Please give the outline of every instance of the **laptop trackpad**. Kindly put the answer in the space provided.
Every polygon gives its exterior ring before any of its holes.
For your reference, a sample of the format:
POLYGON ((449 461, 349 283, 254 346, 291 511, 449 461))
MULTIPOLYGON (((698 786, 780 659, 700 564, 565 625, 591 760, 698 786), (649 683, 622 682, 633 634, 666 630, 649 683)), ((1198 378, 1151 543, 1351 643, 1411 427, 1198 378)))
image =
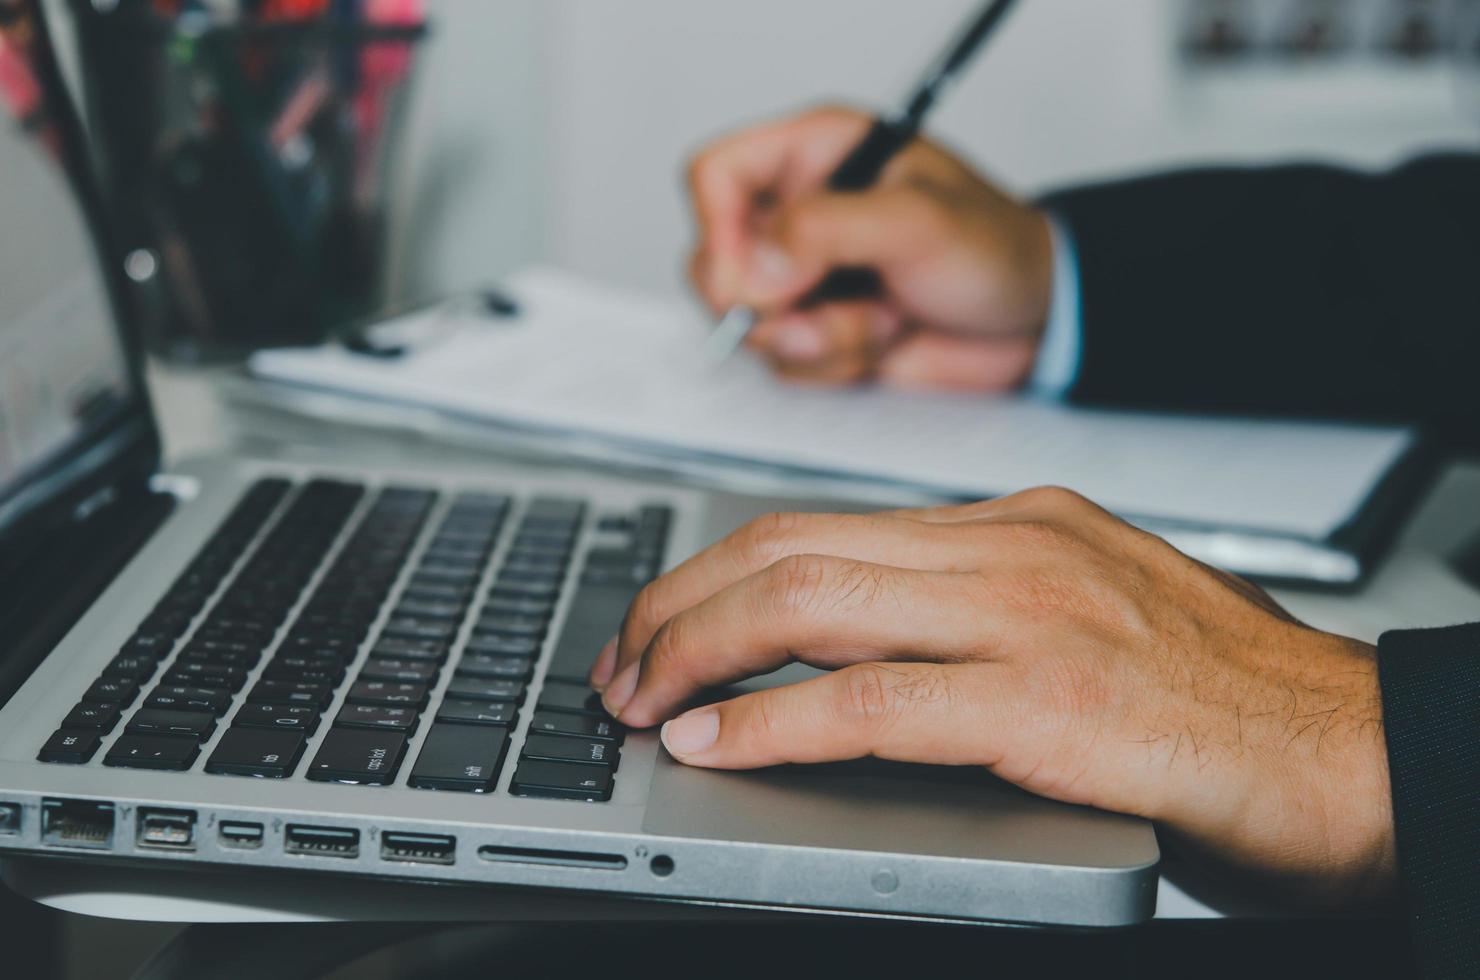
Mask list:
MULTIPOLYGON (((1044 800, 1014 788, 976 767, 933 767, 869 759, 825 765, 791 766, 744 772, 710 771, 686 767, 660 752, 642 829, 656 835, 773 844, 1063 864, 1116 867, 1157 860, 1157 848, 1150 825, 1141 820, 1044 800)), ((792 667, 738 689, 748 690, 802 679, 813 672, 803 667, 792 667)))

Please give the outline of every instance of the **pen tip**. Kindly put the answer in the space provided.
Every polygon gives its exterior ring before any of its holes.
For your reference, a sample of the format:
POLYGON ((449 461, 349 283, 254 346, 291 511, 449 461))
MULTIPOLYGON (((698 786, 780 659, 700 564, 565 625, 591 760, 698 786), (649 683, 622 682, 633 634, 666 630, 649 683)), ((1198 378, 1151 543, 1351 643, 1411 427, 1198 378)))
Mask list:
POLYGON ((757 314, 749 307, 742 305, 735 305, 728 310, 715 327, 705 344, 705 358, 712 364, 719 364, 724 362, 739 348, 757 321, 757 314))

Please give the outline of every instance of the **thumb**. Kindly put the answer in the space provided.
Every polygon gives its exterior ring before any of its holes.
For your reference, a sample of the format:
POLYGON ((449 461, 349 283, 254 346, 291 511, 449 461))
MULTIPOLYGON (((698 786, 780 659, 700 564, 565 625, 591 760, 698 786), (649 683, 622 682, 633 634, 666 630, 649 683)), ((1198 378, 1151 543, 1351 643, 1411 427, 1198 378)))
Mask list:
POLYGON ((766 236, 753 247, 743 286, 743 300, 765 311, 792 306, 818 285, 831 269, 842 267, 870 267, 887 277, 891 269, 905 262, 917 262, 950 234, 950 217, 936 199, 912 185, 894 185, 861 192, 825 193, 803 198, 779 213, 766 236))
POLYGON ((994 664, 950 665, 907 663, 859 664, 794 684, 744 695, 728 701, 691 710, 662 726, 662 743, 675 758, 688 765, 724 769, 748 769, 787 763, 817 763, 873 756, 892 760, 964 765, 994 765, 998 760, 998 733, 1014 731, 1003 716, 1012 700, 1004 697, 985 699, 968 695, 982 690, 982 677, 998 674, 994 664))

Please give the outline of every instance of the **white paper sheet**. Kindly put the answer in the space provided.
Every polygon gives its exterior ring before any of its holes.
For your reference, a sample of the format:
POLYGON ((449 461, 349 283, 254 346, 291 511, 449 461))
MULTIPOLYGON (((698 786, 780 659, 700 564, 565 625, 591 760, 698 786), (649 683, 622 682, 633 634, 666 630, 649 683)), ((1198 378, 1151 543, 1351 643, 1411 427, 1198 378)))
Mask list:
POLYGON ((716 369, 701 357, 705 323, 687 304, 601 285, 551 269, 530 269, 511 280, 511 292, 521 305, 521 317, 507 321, 465 318, 442 326, 419 323, 433 340, 402 360, 378 360, 335 348, 259 352, 250 364, 258 376, 424 406, 500 423, 596 434, 650 448, 727 457, 926 485, 954 493, 991 496, 1041 484, 1070 486, 1116 512, 1204 526, 1242 528, 1322 539, 1350 518, 1414 436, 1406 429, 1084 411, 1025 398, 916 394, 870 389, 825 392, 782 385, 745 354, 716 369))

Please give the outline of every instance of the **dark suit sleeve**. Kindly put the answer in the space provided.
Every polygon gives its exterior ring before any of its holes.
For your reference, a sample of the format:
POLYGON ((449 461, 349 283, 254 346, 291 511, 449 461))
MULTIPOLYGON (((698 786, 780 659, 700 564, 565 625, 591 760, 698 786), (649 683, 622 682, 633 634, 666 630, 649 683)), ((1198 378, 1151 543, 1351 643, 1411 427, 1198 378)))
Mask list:
POLYGON ((1441 629, 1400 631, 1385 634, 1379 642, 1379 676, 1382 690, 1385 734, 1390 764, 1398 856, 1420 965, 1425 978, 1480 977, 1480 624, 1441 629))
POLYGON ((1389 174, 1370 176, 1322 166, 1197 170, 1069 190, 1044 199, 1072 233, 1079 261, 1083 331, 1081 370, 1070 397, 1085 403, 1203 411, 1311 415, 1423 421, 1474 443, 1480 410, 1480 189, 1480 155, 1455 154, 1423 158, 1389 174))

